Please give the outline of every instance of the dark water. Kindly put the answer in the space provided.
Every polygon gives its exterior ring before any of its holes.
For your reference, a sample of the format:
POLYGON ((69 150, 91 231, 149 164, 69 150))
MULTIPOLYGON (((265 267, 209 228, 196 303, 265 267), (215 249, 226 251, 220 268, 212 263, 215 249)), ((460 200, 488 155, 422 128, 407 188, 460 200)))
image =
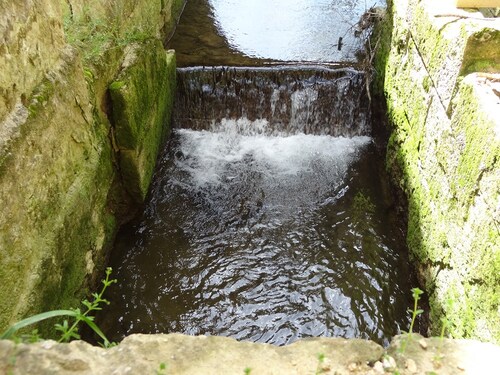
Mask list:
POLYGON ((331 69, 352 60, 357 41, 344 35, 367 7, 361 1, 212 1, 190 0, 170 47, 176 47, 180 64, 191 68, 178 69, 178 86, 173 120, 176 127, 160 159, 144 210, 120 231, 111 263, 119 285, 113 285, 108 296, 112 303, 98 321, 112 341, 133 333, 181 333, 231 336, 237 339, 285 345, 302 337, 329 336, 368 338, 383 344, 410 324, 407 310, 412 304, 410 288, 418 285, 408 261, 403 222, 395 212, 396 203, 384 171, 384 154, 372 139, 372 122, 363 74, 354 68, 331 69), (333 53, 330 45, 342 34, 348 48, 333 53), (247 26, 259 16, 258 34, 247 26), (310 62, 298 64, 277 65, 284 60, 310 62), (200 67, 221 64, 239 65, 235 67, 200 67))
POLYGON ((214 131, 176 130, 160 162, 149 199, 142 215, 122 230, 117 243, 113 267, 120 284, 112 288, 109 297, 113 302, 105 314, 107 332, 115 341, 131 333, 177 332, 229 336, 234 338, 283 345, 302 337, 333 336, 370 338, 385 344, 391 336, 408 327, 409 289, 416 285, 410 275, 402 225, 392 210, 394 203, 384 176, 381 156, 371 139, 365 136, 349 138, 298 134, 275 136, 257 134, 252 130, 255 124, 248 122, 237 130, 233 121, 228 120, 214 131))

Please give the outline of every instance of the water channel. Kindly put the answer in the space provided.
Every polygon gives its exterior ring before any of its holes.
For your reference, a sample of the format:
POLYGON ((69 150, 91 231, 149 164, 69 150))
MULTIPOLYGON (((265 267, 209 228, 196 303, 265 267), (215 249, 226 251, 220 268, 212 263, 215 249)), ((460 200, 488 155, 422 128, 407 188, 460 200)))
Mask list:
POLYGON ((110 338, 116 341, 131 333, 181 333, 231 336, 237 339, 284 345, 303 337, 332 336, 367 338, 386 345, 391 337, 409 326, 408 308, 411 304, 410 288, 417 285, 407 255, 404 220, 397 213, 393 191, 385 174, 383 148, 372 136, 373 121, 362 75, 355 63, 358 41, 352 34, 352 26, 366 9, 364 1, 273 1, 188 1, 176 33, 168 45, 178 51, 178 89, 173 119, 175 128, 159 160, 152 186, 142 212, 119 232, 111 264, 119 284, 110 289, 111 305, 100 320, 110 338), (332 46, 342 34, 346 50, 332 46))

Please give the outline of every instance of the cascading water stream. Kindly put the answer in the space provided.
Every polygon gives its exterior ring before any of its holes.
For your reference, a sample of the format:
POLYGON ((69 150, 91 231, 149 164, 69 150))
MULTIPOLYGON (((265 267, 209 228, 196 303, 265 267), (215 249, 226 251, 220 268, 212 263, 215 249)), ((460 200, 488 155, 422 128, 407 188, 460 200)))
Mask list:
POLYGON ((251 121, 262 120, 267 124, 261 129, 269 135, 276 134, 284 131, 288 134, 300 133, 321 135, 344 136, 367 135, 371 133, 369 121, 369 108, 364 79, 364 74, 353 69, 333 69, 325 67, 280 66, 264 68, 210 67, 180 68, 177 75, 178 87, 175 103, 174 122, 184 128, 199 130, 210 129, 212 125, 225 119, 247 119, 251 121))
POLYGON ((381 158, 370 135, 370 124, 362 77, 351 70, 279 68, 257 70, 220 68, 179 69, 178 90, 174 118, 177 126, 161 158, 144 212, 122 230, 117 242, 114 268, 120 283, 108 297, 115 302, 103 323, 113 340, 135 332, 176 332, 230 336, 240 339, 284 345, 301 337, 320 336, 364 337, 384 343, 408 323, 406 308, 409 304, 407 292, 411 287, 403 230, 391 207, 394 203, 384 180, 381 158))

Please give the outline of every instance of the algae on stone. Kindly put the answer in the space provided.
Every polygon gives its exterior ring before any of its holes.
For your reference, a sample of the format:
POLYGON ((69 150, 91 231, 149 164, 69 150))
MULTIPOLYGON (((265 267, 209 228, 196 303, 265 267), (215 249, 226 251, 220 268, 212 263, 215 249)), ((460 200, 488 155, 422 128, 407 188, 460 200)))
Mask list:
POLYGON ((2 208, 0 225, 0 332, 15 321, 33 313, 60 308, 77 307, 88 286, 97 278, 102 270, 120 220, 130 207, 126 189, 145 195, 163 133, 161 125, 166 123, 171 105, 171 91, 175 81, 175 62, 172 56, 167 57, 159 39, 170 31, 183 2, 179 0, 164 1, 98 0, 93 1, 73 0, 61 2, 38 1, 21 3, 10 0, 0 4, 0 146, 0 200, 2 208), (140 166, 140 181, 123 178, 113 143, 109 109, 108 86, 120 72, 127 43, 133 40, 146 24, 152 31, 140 41, 152 48, 150 58, 143 59, 135 73, 142 81, 141 101, 150 98, 143 107, 128 108, 142 113, 130 116, 148 118, 154 125, 136 145, 136 152, 128 155, 130 164, 140 166), (111 42, 97 43, 98 63, 85 58, 91 45, 78 38, 85 35, 70 27, 80 26, 89 28, 110 19, 114 20, 111 26, 120 25, 119 29, 100 29, 111 42), (157 84, 164 84, 161 91, 157 84), (63 13, 66 21, 63 29, 63 13), (129 188, 126 183, 136 184, 129 188))
MULTIPOLYGON (((500 342, 500 235, 498 230, 500 178, 499 163, 500 158, 498 117, 491 114, 499 112, 499 100, 486 104, 488 96, 481 95, 481 74, 464 77, 463 74, 479 69, 488 72, 499 67, 500 49, 496 48, 500 38, 497 27, 493 30, 491 24, 436 16, 434 6, 430 1, 395 0, 390 2, 388 25, 393 25, 392 32, 383 34, 387 39, 382 41, 383 48, 377 57, 378 87, 383 87, 386 94, 389 114, 393 127, 388 146, 387 165, 397 183, 406 193, 408 200, 408 226, 407 243, 430 301, 432 330, 436 334, 440 328, 439 318, 444 314, 451 323, 450 332, 453 337, 471 337, 500 342), (448 304, 447 300, 454 300, 454 304, 448 304), (488 38, 479 37, 487 34, 488 38)), ((496 97, 490 89, 488 97, 496 97)))
POLYGON ((75 295, 82 285, 87 273, 87 262, 99 263, 100 252, 115 227, 107 207, 108 192, 114 177, 111 160, 111 152, 107 138, 107 129, 97 122, 88 123, 86 119, 92 119, 90 100, 78 56, 68 47, 55 75, 43 81, 33 95, 30 114, 22 126, 19 138, 10 145, 9 151, 12 155, 4 167, 0 182, 0 197, 2 202, 10 202, 3 206, 0 222, 0 246, 2 250, 0 277, 3 286, 0 290, 1 311, 0 316, 1 328, 18 316, 57 306, 76 306, 79 300, 75 295), (78 102, 88 104, 80 106, 78 102))
POLYGON ((168 130, 175 88, 175 56, 173 51, 166 52, 159 40, 138 45, 132 46, 128 49, 125 59, 126 63, 114 82, 109 85, 112 109, 112 123, 120 160, 121 174, 127 189, 133 198, 138 202, 142 202, 146 195, 152 176, 158 152, 168 130))

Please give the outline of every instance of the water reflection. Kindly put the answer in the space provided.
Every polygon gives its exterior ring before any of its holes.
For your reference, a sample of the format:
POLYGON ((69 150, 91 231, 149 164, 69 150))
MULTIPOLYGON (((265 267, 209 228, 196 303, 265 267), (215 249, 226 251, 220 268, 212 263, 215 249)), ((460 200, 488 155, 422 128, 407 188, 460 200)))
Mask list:
POLYGON ((251 0, 194 0, 189 1, 176 34, 169 46, 177 50, 180 66, 211 65, 254 65, 253 59, 263 59, 267 61, 336 62, 352 62, 356 60, 356 53, 362 45, 362 40, 354 35, 354 27, 361 17, 370 7, 385 4, 384 0, 376 0, 369 2, 362 0, 251 0))

